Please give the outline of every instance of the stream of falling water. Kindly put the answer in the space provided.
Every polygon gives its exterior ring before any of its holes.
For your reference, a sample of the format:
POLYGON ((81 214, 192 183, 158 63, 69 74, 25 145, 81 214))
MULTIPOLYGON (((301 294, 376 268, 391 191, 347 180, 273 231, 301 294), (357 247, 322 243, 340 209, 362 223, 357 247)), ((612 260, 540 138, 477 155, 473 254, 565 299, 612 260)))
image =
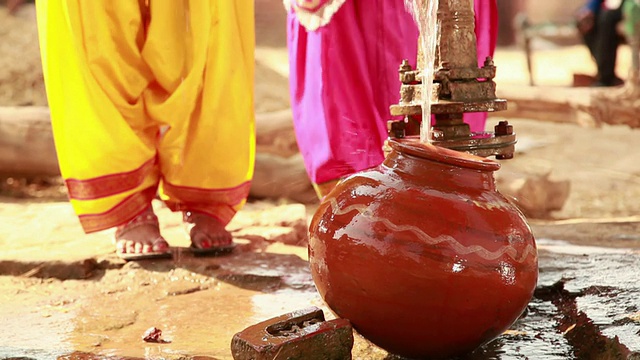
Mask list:
POLYGON ((437 20, 438 0, 405 0, 405 7, 413 16, 419 28, 420 34, 420 41, 419 45, 423 51, 418 51, 422 58, 418 60, 418 64, 422 64, 422 101, 421 105, 422 109, 422 118, 420 136, 420 142, 428 142, 430 137, 431 111, 431 105, 432 101, 431 96, 434 76, 435 56, 438 31, 437 20))

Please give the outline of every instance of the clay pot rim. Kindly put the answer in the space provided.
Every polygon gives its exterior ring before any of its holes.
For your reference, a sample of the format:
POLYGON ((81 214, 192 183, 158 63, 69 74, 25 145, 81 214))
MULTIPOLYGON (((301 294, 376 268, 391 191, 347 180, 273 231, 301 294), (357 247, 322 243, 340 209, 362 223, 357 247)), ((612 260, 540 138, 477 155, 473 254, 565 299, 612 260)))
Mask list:
POLYGON ((466 153, 437 146, 419 141, 419 137, 413 136, 399 139, 389 139, 389 144, 391 148, 402 153, 438 162, 470 169, 485 171, 496 171, 500 169, 501 165, 497 162, 492 160, 466 153))

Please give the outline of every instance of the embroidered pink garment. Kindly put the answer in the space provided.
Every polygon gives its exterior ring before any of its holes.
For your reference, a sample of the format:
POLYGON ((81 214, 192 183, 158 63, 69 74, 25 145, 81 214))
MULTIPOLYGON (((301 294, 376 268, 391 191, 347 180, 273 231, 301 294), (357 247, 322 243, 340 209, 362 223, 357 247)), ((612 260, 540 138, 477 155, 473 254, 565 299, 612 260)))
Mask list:
POLYGON ((293 6, 295 6, 312 12, 317 10, 331 2, 331 0, 295 0, 293 6))
POLYGON ((310 31, 315 30, 322 26, 328 24, 333 16, 345 2, 347 0, 283 0, 286 9, 295 13, 300 24, 310 31))

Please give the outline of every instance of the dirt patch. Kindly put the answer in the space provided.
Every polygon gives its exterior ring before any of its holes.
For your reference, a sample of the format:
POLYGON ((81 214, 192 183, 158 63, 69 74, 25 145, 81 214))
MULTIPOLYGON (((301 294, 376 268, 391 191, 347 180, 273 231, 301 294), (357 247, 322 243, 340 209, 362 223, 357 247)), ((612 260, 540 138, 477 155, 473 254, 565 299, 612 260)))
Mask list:
POLYGON ((0 5, 0 55, 0 106, 47 105, 37 35, 37 29, 35 25, 35 9, 32 3, 21 7, 14 15, 9 15, 5 7, 0 5))

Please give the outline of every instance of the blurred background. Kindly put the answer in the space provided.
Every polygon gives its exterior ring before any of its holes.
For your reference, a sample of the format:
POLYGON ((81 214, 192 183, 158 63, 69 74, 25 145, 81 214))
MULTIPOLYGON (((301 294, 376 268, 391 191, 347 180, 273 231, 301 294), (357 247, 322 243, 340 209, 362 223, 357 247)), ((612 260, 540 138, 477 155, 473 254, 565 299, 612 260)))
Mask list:
MULTIPOLYGON (((580 120, 567 103, 586 100, 591 96, 589 92, 573 93, 581 75, 595 76, 595 66, 575 27, 575 14, 585 0, 568 0, 560 2, 529 0, 498 0, 500 20, 498 47, 496 54, 498 96, 508 98, 510 111, 495 113, 488 123, 488 130, 500 119, 507 117, 515 124, 519 139, 516 159, 503 163, 502 174, 517 178, 533 173, 537 180, 538 192, 550 192, 551 183, 542 181, 542 177, 572 183, 567 198, 552 206, 544 204, 553 193, 540 195, 538 209, 527 214, 536 217, 570 218, 620 216, 635 216, 640 210, 640 168, 632 155, 637 153, 637 131, 623 125, 594 127, 593 123, 577 125, 580 120), (530 108, 526 113, 518 112, 519 103, 517 97, 524 97, 530 108), (549 101, 536 101, 543 94, 549 101)), ((33 1, 25 1, 11 13, 9 8, 20 0, 0 0, 0 177, 0 195, 67 199, 57 172, 57 163, 48 124, 47 105, 41 70, 33 1)), ((256 198, 286 199, 311 204, 316 201, 297 150, 289 108, 288 63, 286 44, 286 16, 281 0, 256 0, 256 62, 255 101, 258 152, 252 196, 256 198)), ((631 63, 630 46, 622 45, 618 51, 617 75, 626 79, 631 63)))
MULTIPOLYGON (((568 86, 572 84, 574 73, 593 73, 595 68, 573 24, 575 11, 583 4, 585 0, 568 0, 559 2, 528 0, 498 0, 500 16, 498 46, 496 62, 499 67, 497 83, 528 84, 528 74, 522 36, 525 29, 536 32, 531 43, 534 77, 537 85, 549 85, 568 86), (530 26, 521 24, 526 19, 530 26), (569 53, 572 61, 567 61, 569 53)), ((5 11, 0 12, 0 106, 11 106, 42 105, 46 104, 39 57, 33 1, 28 1, 12 15, 5 11)), ((260 67, 257 77, 257 87, 259 99, 256 103, 258 112, 282 108, 288 97, 284 79, 288 72, 286 49, 286 15, 280 0, 256 0, 257 53, 256 58, 260 67), (260 92, 267 83, 272 90, 268 96, 260 92)), ((627 58, 628 47, 622 46, 619 67, 621 75, 625 75, 629 65, 627 58)), ((0 0, 1 7, 16 0, 0 0)))

